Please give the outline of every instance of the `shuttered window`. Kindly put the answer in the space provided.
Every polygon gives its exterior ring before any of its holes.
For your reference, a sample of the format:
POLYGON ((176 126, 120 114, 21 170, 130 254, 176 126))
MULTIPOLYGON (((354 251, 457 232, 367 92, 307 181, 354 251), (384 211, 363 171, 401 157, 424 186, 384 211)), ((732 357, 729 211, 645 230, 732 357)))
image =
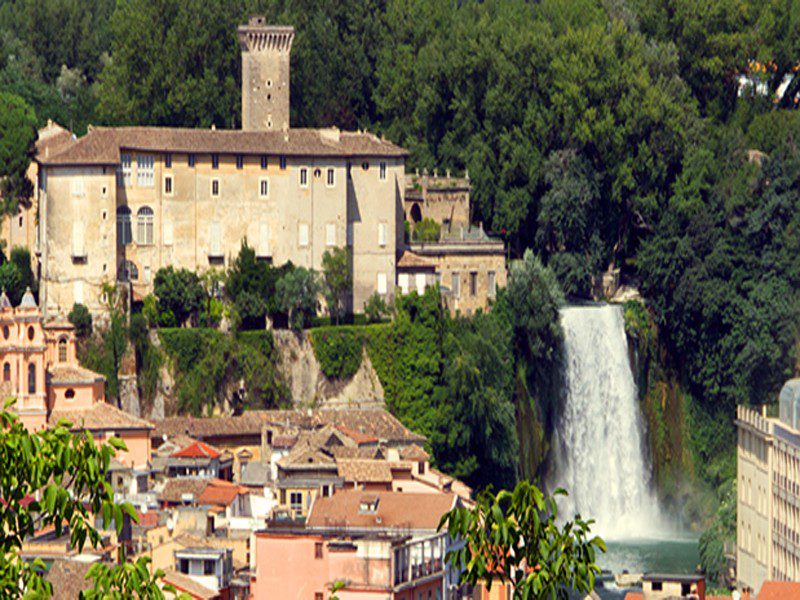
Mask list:
POLYGON ((378 245, 382 247, 386 245, 386 230, 387 228, 386 223, 378 223, 378 245))
POLYGON ((222 256, 221 249, 221 226, 219 222, 212 222, 210 228, 210 255, 215 257, 222 256))
POLYGON ((270 256, 269 239, 269 225, 263 222, 259 224, 259 233, 258 256, 262 257, 266 257, 270 256))
POLYGON ((76 258, 82 258, 86 256, 85 243, 84 226, 83 222, 73 221, 72 240, 72 256, 76 258))
POLYGON ((154 157, 151 155, 137 155, 137 185, 140 187, 153 187, 154 183, 154 157))
POLYGON ((326 223, 326 246, 336 246, 336 229, 334 223, 326 223))
POLYGON ((377 278, 377 290, 378 294, 383 295, 387 294, 387 277, 386 273, 378 273, 377 278))
POLYGON ((164 245, 173 245, 174 234, 173 225, 172 221, 165 221, 163 224, 163 241, 164 245))
POLYGON ((309 243, 309 227, 307 223, 300 223, 298 227, 298 245, 301 247, 307 247, 309 243))

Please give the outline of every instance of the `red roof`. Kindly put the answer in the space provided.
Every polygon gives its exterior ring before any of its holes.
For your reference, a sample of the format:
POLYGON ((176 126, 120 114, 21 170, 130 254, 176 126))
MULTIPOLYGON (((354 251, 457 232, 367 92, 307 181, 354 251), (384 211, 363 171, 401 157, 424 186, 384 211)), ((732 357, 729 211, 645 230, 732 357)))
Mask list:
POLYGON ((158 526, 159 520, 159 513, 151 511, 144 513, 137 511, 138 521, 138 525, 144 527, 149 528, 153 528, 158 526))
POLYGON ((229 506, 235 499, 238 495, 248 492, 236 484, 221 480, 211 480, 197 499, 197 504, 202 505, 208 505, 229 506))
POLYGON ((757 596, 758 600, 796 600, 800 599, 800 582, 767 581, 763 583, 760 591, 757 596))
POLYGON ((218 458, 222 453, 212 446, 200 441, 195 441, 195 442, 184 448, 173 453, 170 457, 179 458, 218 458))
POLYGON ((373 444, 379 442, 378 438, 372 435, 361 432, 343 425, 338 425, 336 428, 342 433, 350 438, 359 445, 368 444, 373 444))

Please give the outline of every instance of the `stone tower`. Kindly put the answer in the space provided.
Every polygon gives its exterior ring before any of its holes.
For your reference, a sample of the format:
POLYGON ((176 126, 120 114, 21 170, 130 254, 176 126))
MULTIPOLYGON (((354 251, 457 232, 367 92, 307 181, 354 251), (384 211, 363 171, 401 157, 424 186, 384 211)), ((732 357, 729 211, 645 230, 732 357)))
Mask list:
POLYGON ((290 57, 291 47, 294 36, 294 28, 290 26, 281 26, 267 25, 265 17, 261 16, 250 17, 248 24, 238 27, 238 36, 242 53, 242 130, 249 131, 281 130, 288 129, 290 123, 290 57))

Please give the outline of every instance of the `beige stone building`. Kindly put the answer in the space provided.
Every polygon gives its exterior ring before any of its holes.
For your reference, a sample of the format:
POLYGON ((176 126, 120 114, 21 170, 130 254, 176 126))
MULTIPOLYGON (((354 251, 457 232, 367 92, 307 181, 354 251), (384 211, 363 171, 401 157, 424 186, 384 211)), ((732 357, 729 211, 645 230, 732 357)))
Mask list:
POLYGON ((800 429, 800 380, 791 380, 784 386, 780 396, 780 418, 770 418, 752 409, 743 406, 737 407, 738 444, 737 449, 737 578, 740 586, 757 592, 766 580, 797 581, 800 577, 800 429))
POLYGON ((189 129, 154 127, 91 128, 84 137, 38 154, 38 244, 34 243, 40 267, 40 302, 47 315, 67 313, 77 301, 96 313, 104 310, 103 285, 123 281, 139 299, 151 291, 154 275, 163 266, 183 267, 197 271, 226 267, 246 238, 260 259, 279 265, 288 262, 320 270, 323 253, 334 246, 350 246, 353 256, 352 308, 358 311, 373 292, 389 297, 394 293, 396 251, 402 236, 405 150, 372 134, 328 129, 293 129, 289 127, 289 60, 293 28, 267 26, 261 17, 238 29, 243 61, 243 130, 189 129))
POLYGON ((437 171, 431 177, 426 169, 420 174, 416 173, 407 177, 404 204, 404 215, 411 227, 424 218, 429 218, 441 224, 444 235, 453 235, 470 226, 470 192, 471 186, 468 174, 463 177, 453 177, 448 170, 443 177, 439 177, 437 171))

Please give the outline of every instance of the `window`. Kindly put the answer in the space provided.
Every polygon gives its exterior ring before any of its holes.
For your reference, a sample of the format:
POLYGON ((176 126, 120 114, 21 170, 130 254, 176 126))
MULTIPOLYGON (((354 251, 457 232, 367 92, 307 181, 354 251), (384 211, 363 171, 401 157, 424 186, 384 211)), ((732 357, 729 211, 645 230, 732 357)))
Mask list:
POLYGON ((212 222, 210 226, 210 256, 217 257, 222 256, 221 249, 221 226, 219 222, 212 222))
POLYGON ((652 591, 662 591, 663 587, 663 583, 659 581, 653 581, 651 587, 652 587, 652 591))
POLYGON ((456 298, 460 298, 460 274, 457 272, 453 272, 451 279, 451 287, 452 295, 456 298))
POLYGON ((67 341, 65 338, 61 338, 58 342, 58 362, 66 362, 68 358, 68 354, 67 341))
POLYGON ((487 275, 487 293, 490 298, 494 298, 496 295, 496 273, 493 271, 489 271, 487 275))
POLYGON ((117 171, 117 185, 120 187, 127 187, 131 185, 132 169, 132 158, 130 154, 122 154, 120 158, 120 166, 117 171))
POLYGON ((420 295, 424 294, 426 286, 426 277, 424 273, 417 273, 415 276, 415 281, 417 293, 420 295))
POLYGON ((327 171, 327 178, 326 183, 328 187, 334 187, 335 183, 335 172, 333 168, 328 168, 327 171))
POLYGON ((319 178, 321 175, 321 170, 318 168, 317 167, 314 171, 314 178, 319 178))
POLYGON ((265 198, 269 196, 269 180, 266 178, 261 178, 259 181, 259 197, 265 198))
POLYGON ((324 594, 321 592, 315 592, 314 596, 314 600, 324 600, 324 594))
POLYGON ((154 157, 151 155, 137 155, 137 185, 140 187, 153 187, 154 183, 154 157))
POLYGON ((263 222, 259 224, 259 233, 258 256, 261 257, 267 257, 270 255, 269 242, 269 227, 268 223, 263 222))
POLYGON ((286 156, 280 156, 279 162, 280 168, 281 170, 285 170, 287 165, 287 163, 286 156))
POLYGON ((301 247, 307 247, 309 243, 309 227, 307 223, 300 223, 298 226, 298 245, 301 247))
POLYGON ((132 239, 131 212, 127 206, 121 206, 117 208, 117 241, 118 245, 126 245, 131 243, 132 239))
POLYGON ((68 399, 74 399, 75 395, 75 390, 72 388, 68 388, 65 392, 65 398, 68 399))
POLYGON ((243 169, 244 159, 243 160, 243 155, 237 155, 236 158, 236 168, 239 170, 243 169))
POLYGON ((301 187, 307 187, 308 185, 308 172, 307 168, 301 168, 299 173, 299 183, 301 187))
POLYGON ((387 227, 386 223, 378 223, 378 245, 382 247, 386 246, 386 231, 387 227))
POLYGON ((218 197, 220 194, 220 182, 218 178, 212 178, 211 183, 211 196, 214 197, 218 197))
POLYGON ((84 190, 84 184, 83 179, 75 177, 71 181, 71 195, 74 197, 82 197, 85 195, 84 190))
POLYGON ((143 279, 145 283, 150 283, 151 279, 151 269, 149 265, 145 265, 143 270, 144 272, 144 277, 143 279))
POLYGON ((173 194, 173 177, 170 175, 164 177, 164 194, 170 196, 173 194))
POLYGON ((85 224, 81 221, 74 221, 72 227, 72 258, 86 258, 85 239, 84 233, 85 231, 85 224))
POLYGON ((154 242, 154 212, 149 206, 142 206, 137 213, 137 231, 136 242, 140 245, 152 245, 154 242))
POLYGON ((191 153, 187 155, 187 163, 189 167, 194 167, 196 162, 196 155, 191 153))
POLYGON ((326 246, 336 246, 336 229, 334 223, 326 223, 326 246))
POLYGON ((261 155, 261 169, 267 169, 268 167, 268 159, 267 155, 261 155))
POLYGON ((203 561, 204 569, 204 575, 208 576, 209 575, 214 575, 215 570, 214 569, 214 562, 215 561, 207 559, 203 561))
POLYGON ((10 381, 11 377, 11 368, 10 363, 6 362, 3 367, 3 381, 6 382, 10 381))
POLYGON ((323 557, 323 546, 322 542, 316 542, 315 545, 315 559, 322 559, 323 557))
POLYGON ((290 492, 290 509, 298 511, 302 510, 303 503, 303 496, 301 492, 290 492))
POLYGON ((171 168, 172 166, 172 158, 171 153, 166 153, 164 156, 164 164, 165 168, 171 168))
POLYGON ((219 167, 219 155, 215 153, 211 155, 212 169, 218 169, 219 167))
POLYGON ((164 221, 162 226, 163 232, 163 241, 164 245, 169 246, 173 244, 173 232, 174 234, 173 223, 170 221, 164 221))
POLYGON ((378 273, 377 278, 377 290, 378 294, 383 295, 387 294, 387 277, 386 273, 378 273))
POLYGON ((387 177, 387 164, 385 161, 381 161, 379 165, 379 179, 382 181, 386 181, 387 177))
POLYGON ((120 263, 119 276, 119 281, 134 281, 138 280, 138 269, 133 261, 126 260, 120 263))
POLYGON ((10 331, 8 326, 4 326, 3 329, 3 335, 4 339, 8 340, 10 333, 10 331))
POLYGON ((476 296, 477 292, 477 272, 472 272, 471 271, 469 277, 470 293, 471 296, 476 296))
POLYGON ((361 167, 362 165, 362 170, 366 171, 369 170, 369 162, 367 161, 363 161, 361 167))
POLYGON ((398 276, 398 286, 403 294, 408 294, 410 290, 410 275, 407 273, 399 273, 398 276))
POLYGON ((36 366, 33 364, 28 364, 28 394, 36 394, 36 366))

